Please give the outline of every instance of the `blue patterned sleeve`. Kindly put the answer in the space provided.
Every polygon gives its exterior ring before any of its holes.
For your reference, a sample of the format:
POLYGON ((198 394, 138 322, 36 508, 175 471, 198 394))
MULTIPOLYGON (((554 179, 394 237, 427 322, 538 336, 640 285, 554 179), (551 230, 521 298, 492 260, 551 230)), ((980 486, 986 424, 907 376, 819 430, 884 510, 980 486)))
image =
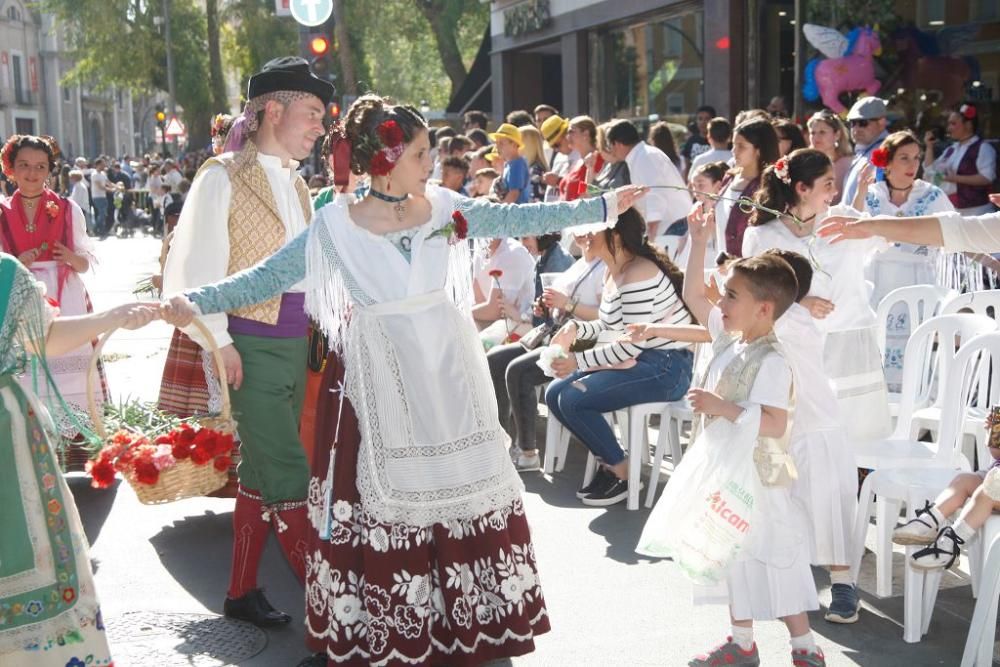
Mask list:
POLYGON ((232 275, 221 281, 186 292, 185 295, 198 306, 202 314, 225 312, 262 302, 281 294, 305 277, 306 253, 305 253, 309 230, 307 229, 266 260, 250 268, 232 275))
POLYGON ((491 202, 484 198, 454 198, 454 207, 464 215, 469 222, 469 237, 486 238, 531 236, 559 231, 566 227, 590 223, 610 222, 617 219, 617 202, 614 193, 607 193, 599 197, 581 199, 571 202, 517 204, 502 204, 491 202))

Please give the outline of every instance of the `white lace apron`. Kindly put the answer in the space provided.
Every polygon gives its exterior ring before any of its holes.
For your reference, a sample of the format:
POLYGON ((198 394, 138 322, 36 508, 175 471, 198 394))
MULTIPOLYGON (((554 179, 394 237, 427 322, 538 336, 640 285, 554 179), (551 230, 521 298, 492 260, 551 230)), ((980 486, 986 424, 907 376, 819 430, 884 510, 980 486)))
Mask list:
POLYGON ((465 302, 450 285, 469 284, 467 245, 450 246, 443 238, 426 239, 427 235, 450 220, 451 208, 435 200, 431 221, 415 231, 410 264, 387 240, 368 232, 351 221, 346 206, 334 203, 324 208, 310 235, 307 252, 307 311, 322 327, 346 364, 345 391, 357 414, 361 438, 356 483, 364 505, 377 521, 425 527, 435 523, 469 519, 506 506, 520 497, 523 486, 507 455, 508 438, 497 420, 495 399, 486 361, 471 317, 454 304, 465 302))

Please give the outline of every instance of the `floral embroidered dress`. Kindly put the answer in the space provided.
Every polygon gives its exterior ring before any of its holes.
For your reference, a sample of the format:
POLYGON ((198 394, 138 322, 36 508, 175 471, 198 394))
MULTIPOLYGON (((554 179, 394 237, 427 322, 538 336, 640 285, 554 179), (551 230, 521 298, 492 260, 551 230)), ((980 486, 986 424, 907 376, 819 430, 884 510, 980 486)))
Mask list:
MULTIPOLYGON (((893 243, 886 251, 873 256, 867 269, 874 286, 871 303, 875 307, 892 290, 909 285, 936 284, 957 289, 973 275, 982 278, 978 266, 963 255, 956 253, 946 253, 934 248, 903 243, 893 243)), ((890 215, 898 217, 913 217, 954 211, 953 205, 940 188, 922 179, 916 179, 905 202, 899 206, 892 203, 886 182, 880 181, 871 186, 866 196, 866 210, 872 215, 890 215)), ((890 311, 886 325, 886 348, 884 352, 884 368, 889 391, 896 392, 901 390, 903 352, 911 331, 906 307, 901 304, 890 311)))
MULTIPOLYGON (((40 249, 41 253, 29 268, 34 277, 46 285, 48 297, 56 301, 62 315, 81 315, 93 311, 89 295, 82 279, 71 267, 56 260, 53 253, 55 243, 59 241, 75 252, 87 258, 92 265, 96 262, 95 249, 87 233, 83 212, 77 204, 47 189, 43 193, 32 222, 26 219, 20 191, 4 202, 0 202, 0 248, 15 257, 31 249, 40 249)), ((55 385, 66 402, 85 420, 87 369, 93 348, 91 343, 86 343, 76 349, 52 359, 49 363, 55 385)), ((29 369, 22 378, 23 386, 37 390, 42 401, 49 401, 50 393, 47 384, 29 369)), ((78 425, 67 418, 58 425, 63 437, 71 439, 78 433, 78 425)), ((99 380, 95 380, 95 391, 106 397, 102 367, 99 380)), ((71 460, 68 467, 75 467, 76 461, 71 460)))
POLYGON ((339 357, 326 367, 336 391, 318 406, 318 432, 334 435, 313 457, 308 504, 313 532, 306 568, 307 628, 311 644, 339 665, 420 664, 472 665, 533 651, 533 637, 550 629, 521 496, 523 486, 507 454, 508 439, 499 423, 488 369, 470 313, 471 269, 468 244, 446 238, 456 209, 467 217, 470 237, 537 235, 580 223, 614 224, 615 194, 571 203, 506 205, 462 198, 440 187, 426 189, 432 212, 429 222, 389 237, 376 235, 352 222, 347 201, 324 206, 311 228, 259 266, 188 294, 202 313, 220 312, 264 299, 305 278, 307 310, 328 336, 339 357))
POLYGON ((42 346, 54 312, 42 299, 46 289, 15 258, 0 253, 0 423, 0 602, 0 665, 7 667, 98 667, 112 664, 90 569, 86 539, 71 494, 62 477, 50 442, 51 420, 37 397, 14 378, 27 362, 26 350, 42 346))

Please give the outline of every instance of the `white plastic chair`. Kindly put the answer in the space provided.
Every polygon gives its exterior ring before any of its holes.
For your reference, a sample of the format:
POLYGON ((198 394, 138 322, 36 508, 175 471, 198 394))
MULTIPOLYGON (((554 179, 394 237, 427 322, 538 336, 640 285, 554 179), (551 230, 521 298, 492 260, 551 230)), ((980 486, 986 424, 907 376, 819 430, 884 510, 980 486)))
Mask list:
MULTIPOLYGON (((876 474, 891 468, 932 468, 951 470, 962 467, 970 470, 970 464, 961 453, 961 436, 956 451, 948 439, 937 442, 918 442, 910 435, 910 418, 920 399, 918 390, 928 382, 928 376, 948 378, 948 370, 954 366, 954 344, 947 342, 958 340, 965 345, 978 334, 994 331, 993 322, 984 316, 968 315, 948 315, 931 318, 916 328, 906 345, 899 418, 894 432, 889 439, 854 443, 855 460, 859 467, 873 469, 862 486, 858 511, 855 521, 853 572, 856 578, 864 551, 865 537, 872 508, 873 486, 879 479, 887 479, 888 488, 885 493, 877 493, 878 500, 875 504, 876 526, 876 594, 884 597, 891 594, 891 533, 903 502, 908 500, 907 492, 893 486, 886 473, 876 474), (936 342, 937 354, 932 364, 927 363, 936 342)), ((930 487, 938 484, 939 479, 935 477, 929 481, 930 487)), ((936 486, 938 492, 944 486, 936 486)))
MULTIPOLYGON (((855 528, 855 554, 852 571, 856 577, 864 549, 864 538, 873 501, 876 496, 876 594, 883 597, 891 595, 891 534, 898 518, 901 505, 906 504, 906 520, 912 519, 924 502, 935 498, 959 470, 969 471, 971 467, 961 452, 963 434, 961 426, 973 396, 984 394, 995 402, 1000 394, 1000 384, 991 381, 990 367, 1000 362, 1000 333, 994 332, 973 336, 963 336, 961 348, 951 363, 943 384, 943 390, 949 398, 942 413, 940 436, 933 461, 916 466, 876 468, 863 483, 855 528)), ((924 572, 910 566, 910 557, 917 547, 907 547, 904 586, 904 642, 918 642, 928 628, 941 576, 941 570, 924 572)), ((942 316, 947 320, 956 316, 942 316)))
MULTIPOLYGON (((663 414, 672 404, 661 402, 634 405, 625 409, 605 414, 606 419, 613 429, 617 423, 623 450, 628 453, 629 466, 627 507, 630 511, 639 509, 642 464, 649 461, 649 444, 647 436, 648 420, 652 415, 661 414, 660 441, 664 437, 663 414)), ((546 432, 546 447, 543 471, 547 474, 564 470, 567 455, 570 432, 555 417, 550 414, 547 421, 546 432)), ((597 460, 592 453, 588 452, 588 458, 585 468, 583 486, 587 486, 592 480, 597 466, 597 460)), ((658 466, 654 466, 654 470, 658 473, 658 466)))
POLYGON ((941 314, 953 314, 965 310, 978 314, 982 314, 997 319, 1000 314, 1000 290, 982 290, 959 294, 948 300, 942 305, 941 314))
MULTIPOLYGON (((941 314, 973 314, 989 317, 997 321, 996 315, 1000 313, 1000 291, 994 290, 978 291, 955 295, 941 306, 941 314)), ((940 422, 941 405, 945 398, 939 391, 931 403, 915 410, 911 418, 911 438, 917 437, 921 429, 925 429, 934 434, 940 422)), ((984 450, 986 434, 982 425, 989 406, 978 401, 971 406, 963 426, 963 433, 971 438, 973 442, 971 453, 984 450)))
POLYGON ((982 567, 979 573, 973 565, 973 578, 974 586, 978 575, 979 581, 979 593, 970 624, 962 659, 961 667, 992 667, 997 620, 997 609, 1000 598, 1000 517, 994 515, 988 519, 977 538, 979 544, 975 545, 979 549, 969 549, 970 563, 974 552, 980 551, 982 567))
MULTIPOLYGON (((898 288, 889 292, 878 305, 876 317, 877 323, 877 344, 885 365, 886 361, 885 357, 888 332, 888 322, 891 312, 900 304, 905 305, 908 325, 911 335, 914 330, 927 319, 938 314, 944 303, 958 294, 954 290, 934 285, 913 285, 898 288)), ((893 418, 898 416, 900 393, 889 392, 890 411, 893 418)))

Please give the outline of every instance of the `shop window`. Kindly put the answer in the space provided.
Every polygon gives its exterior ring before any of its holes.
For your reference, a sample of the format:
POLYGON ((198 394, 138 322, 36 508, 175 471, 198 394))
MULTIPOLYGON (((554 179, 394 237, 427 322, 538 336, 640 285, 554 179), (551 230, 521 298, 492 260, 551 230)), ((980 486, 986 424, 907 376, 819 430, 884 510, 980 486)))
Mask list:
POLYGON ((622 117, 626 118, 647 117, 654 114, 676 122, 683 122, 703 102, 703 46, 702 15, 700 9, 681 12, 670 12, 642 21, 595 31, 590 34, 590 106, 593 113, 602 118, 622 117))

